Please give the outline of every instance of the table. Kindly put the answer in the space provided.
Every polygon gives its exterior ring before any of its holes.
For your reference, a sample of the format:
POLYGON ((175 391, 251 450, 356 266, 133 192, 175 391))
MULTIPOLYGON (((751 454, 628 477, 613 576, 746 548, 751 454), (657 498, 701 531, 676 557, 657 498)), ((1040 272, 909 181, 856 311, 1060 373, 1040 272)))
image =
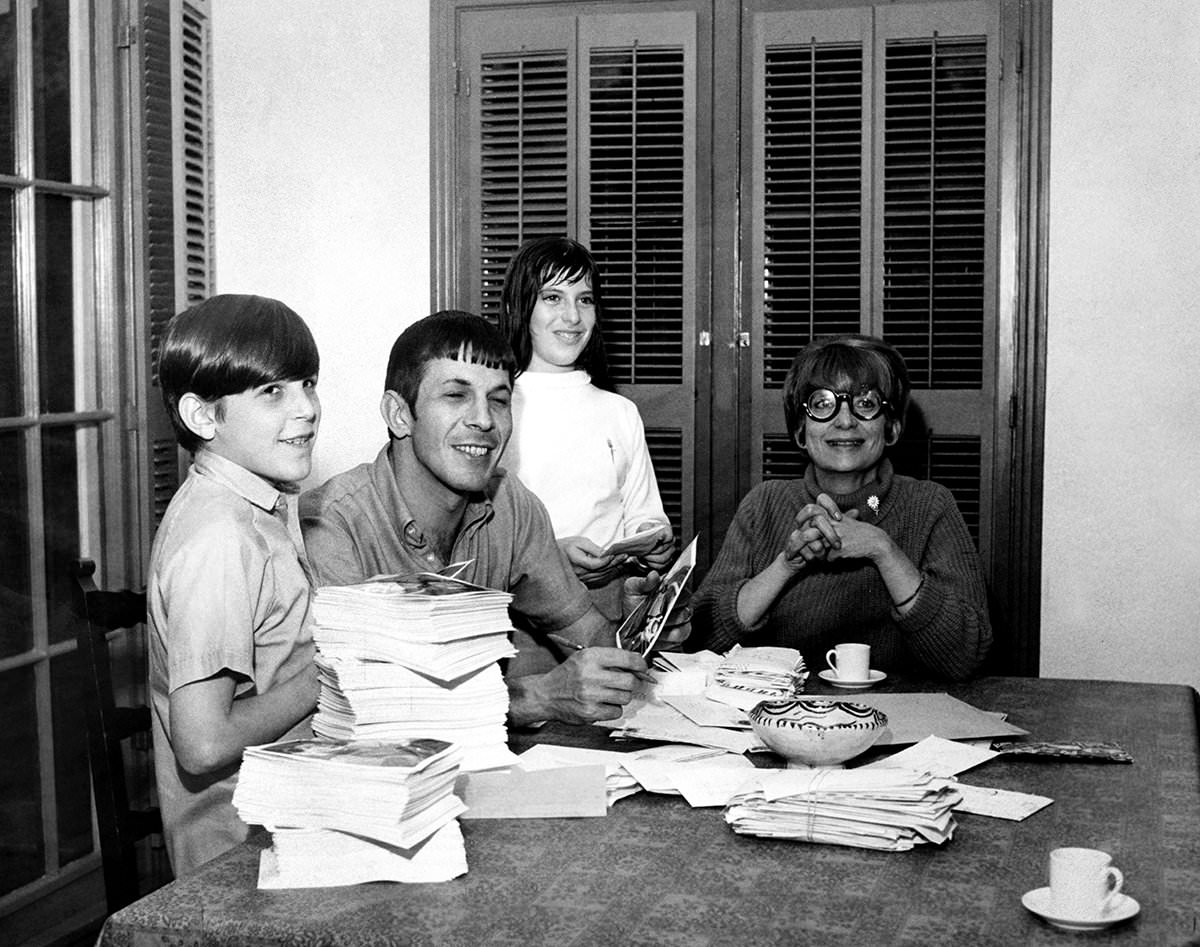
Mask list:
MULTIPOLYGON (((978 945, 1061 944, 1078 937, 1090 944, 1200 945, 1200 749, 1197 691, 1185 686, 1053 679, 989 678, 939 689, 983 709, 1004 711, 1035 740, 1071 739, 1117 741, 1135 757, 1132 765, 998 758, 969 773, 965 781, 1050 796, 1056 802, 1020 823, 961 814, 955 837, 945 845, 897 853, 735 836, 716 809, 692 809, 679 798, 641 793, 616 803, 606 818, 464 821, 469 873, 451 882, 427 885, 370 884, 344 888, 261 892, 255 889, 258 855, 266 840, 252 840, 108 918, 99 942, 107 947, 160 944, 231 945, 504 944, 853 945, 978 945), (1064 844, 1105 849, 1125 874, 1125 892, 1141 903, 1139 917, 1101 933, 1069 934, 1051 927, 1021 906, 1021 894, 1046 883, 1048 851, 1064 844)), ((535 736, 515 735, 517 748, 537 741, 603 746, 603 729, 554 725, 535 736)), ((927 689, 893 680, 896 689, 927 689)), ((819 680, 809 691, 831 693, 819 680)))

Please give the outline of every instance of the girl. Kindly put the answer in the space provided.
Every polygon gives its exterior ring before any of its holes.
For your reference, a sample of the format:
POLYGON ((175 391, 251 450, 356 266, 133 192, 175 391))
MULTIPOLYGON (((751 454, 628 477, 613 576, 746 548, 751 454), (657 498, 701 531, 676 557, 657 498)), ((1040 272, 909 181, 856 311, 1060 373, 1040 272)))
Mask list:
POLYGON ((548 508, 558 542, 580 579, 593 591, 593 600, 611 618, 619 618, 621 577, 639 560, 646 567, 662 571, 672 560, 674 538, 661 501, 638 410, 631 401, 617 394, 609 374, 599 323, 601 311, 600 277, 593 257, 583 245, 562 236, 527 240, 510 262, 503 285, 500 325, 516 355, 518 369, 513 400, 514 431, 505 462, 548 508))

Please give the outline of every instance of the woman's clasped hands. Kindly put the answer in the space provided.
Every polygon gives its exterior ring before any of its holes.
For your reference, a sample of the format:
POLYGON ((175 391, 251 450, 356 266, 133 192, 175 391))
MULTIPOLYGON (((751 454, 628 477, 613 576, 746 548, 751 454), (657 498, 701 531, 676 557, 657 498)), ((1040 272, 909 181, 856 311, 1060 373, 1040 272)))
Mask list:
POLYGON ((849 558, 877 558, 882 552, 887 540, 886 534, 877 527, 859 520, 859 510, 850 510, 843 513, 828 494, 820 493, 815 502, 804 505, 795 515, 795 527, 788 536, 783 553, 783 560, 795 572, 811 562, 849 558))

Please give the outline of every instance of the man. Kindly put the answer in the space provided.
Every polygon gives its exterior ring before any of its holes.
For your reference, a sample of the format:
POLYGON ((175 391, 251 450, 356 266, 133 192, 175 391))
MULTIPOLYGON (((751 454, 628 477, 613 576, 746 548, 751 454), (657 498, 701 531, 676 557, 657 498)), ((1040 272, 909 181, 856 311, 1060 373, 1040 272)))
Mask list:
MULTIPOLYGON (((580 647, 546 673, 522 674, 520 654, 509 668, 510 721, 517 726, 551 718, 578 724, 619 717, 647 666, 641 656, 612 647, 614 625, 596 609, 556 543, 548 514, 536 496, 497 466, 512 431, 510 403, 516 360, 499 331, 481 317, 458 311, 443 311, 416 322, 397 338, 390 355, 381 412, 391 437, 375 461, 341 473, 301 498, 301 522, 315 585, 355 584, 376 575, 438 570, 454 562, 470 562, 458 576, 475 584, 511 592, 516 621, 537 641, 553 635, 580 647)), ((629 582, 630 594, 647 594, 658 581, 653 576, 629 582)))

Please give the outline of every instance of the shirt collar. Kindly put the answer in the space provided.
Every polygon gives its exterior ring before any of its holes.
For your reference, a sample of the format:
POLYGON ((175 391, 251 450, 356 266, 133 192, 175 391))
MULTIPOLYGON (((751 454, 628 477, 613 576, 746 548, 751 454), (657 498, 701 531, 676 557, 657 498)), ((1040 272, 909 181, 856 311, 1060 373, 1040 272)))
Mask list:
POLYGON ((269 513, 273 511, 284 492, 272 483, 234 462, 209 450, 201 449, 194 454, 193 466, 198 474, 223 485, 256 506, 269 513))
MULTIPOLYGON (((840 510, 847 512, 851 509, 859 509, 862 521, 874 523, 879 519, 887 505, 887 500, 893 480, 894 473, 891 461, 886 457, 881 460, 873 481, 848 494, 837 494, 831 495, 840 510)), ((805 470, 804 477, 805 486, 813 498, 823 492, 816 480, 814 465, 810 463, 805 470)))
MULTIPOLYGON (((387 499, 388 507, 395 511, 395 524, 398 532, 408 546, 424 550, 426 542, 423 532, 408 508, 396 479, 391 457, 392 445, 390 441, 379 453, 374 463, 372 474, 380 493, 387 499)), ((464 512, 459 532, 460 537, 470 528, 491 518, 493 509, 491 497, 500 481, 506 474, 503 469, 498 469, 487 494, 481 494, 470 499, 464 512)))

